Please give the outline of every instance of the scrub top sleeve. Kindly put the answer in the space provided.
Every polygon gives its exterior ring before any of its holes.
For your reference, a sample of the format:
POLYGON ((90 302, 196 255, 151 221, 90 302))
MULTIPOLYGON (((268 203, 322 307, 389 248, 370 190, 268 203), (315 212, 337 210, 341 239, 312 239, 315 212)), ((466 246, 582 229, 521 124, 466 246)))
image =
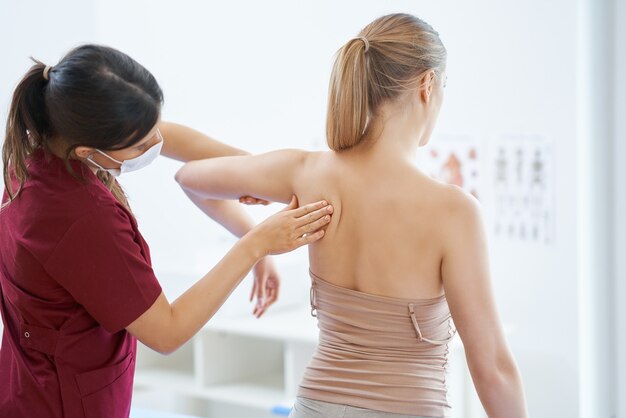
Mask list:
POLYGON ((95 320, 111 333, 118 332, 126 327, 152 306, 161 292, 161 288, 145 253, 142 249, 142 240, 134 229, 128 214, 121 209, 112 205, 99 208, 73 223, 64 235, 44 265, 45 270, 81 304, 95 320))

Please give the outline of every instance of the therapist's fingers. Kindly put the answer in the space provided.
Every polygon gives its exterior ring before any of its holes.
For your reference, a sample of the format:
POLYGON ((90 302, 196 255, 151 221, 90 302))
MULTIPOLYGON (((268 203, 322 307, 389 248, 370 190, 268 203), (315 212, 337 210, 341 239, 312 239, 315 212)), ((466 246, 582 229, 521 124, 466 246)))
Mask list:
POLYGON ((320 239, 324 236, 325 232, 323 229, 311 234, 306 234, 299 238, 297 240, 298 245, 301 246, 310 244, 320 239))
POLYGON ((287 207, 259 224, 249 232, 253 238, 253 240, 262 252, 261 255, 273 255, 280 254, 291 251, 301 246, 319 239, 322 235, 317 234, 317 232, 307 233, 301 228, 306 225, 317 221, 322 218, 325 218, 320 222, 314 225, 318 227, 331 221, 324 217, 334 212, 332 208, 327 202, 323 201, 318 202, 307 205, 301 208, 297 208, 298 203, 295 195, 287 207))
MULTIPOLYGON (((323 208, 329 205, 327 201, 323 200, 312 203, 299 207, 295 206, 288 209, 292 209, 292 215, 296 218, 300 218, 305 217, 312 212, 323 208)), ((293 198, 292 201, 293 204, 293 198)), ((297 199, 296 202, 297 204, 297 199)))
POLYGON ((333 207, 330 205, 325 205, 309 212, 302 216, 296 218, 296 226, 301 227, 313 223, 321 219, 327 219, 328 215, 333 214, 333 207))
POLYGON ((297 229, 297 234, 300 236, 317 231, 327 225, 331 220, 331 216, 327 214, 320 218, 310 223, 304 225, 297 229))

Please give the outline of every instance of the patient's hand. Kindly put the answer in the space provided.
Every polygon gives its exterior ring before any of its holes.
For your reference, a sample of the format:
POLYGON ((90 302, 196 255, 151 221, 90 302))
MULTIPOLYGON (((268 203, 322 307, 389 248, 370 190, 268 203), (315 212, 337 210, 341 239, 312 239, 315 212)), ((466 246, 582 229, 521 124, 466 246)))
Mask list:
POLYGON ((261 317, 267 309, 270 306, 277 300, 280 286, 280 279, 274 263, 270 258, 266 256, 257 263, 253 269, 254 279, 254 283, 250 298, 251 302, 256 296, 257 300, 254 308, 253 313, 257 318, 261 317))
POLYGON ((272 203, 266 200, 257 198, 250 196, 243 196, 239 198, 239 202, 248 205, 262 205, 266 206, 272 203))

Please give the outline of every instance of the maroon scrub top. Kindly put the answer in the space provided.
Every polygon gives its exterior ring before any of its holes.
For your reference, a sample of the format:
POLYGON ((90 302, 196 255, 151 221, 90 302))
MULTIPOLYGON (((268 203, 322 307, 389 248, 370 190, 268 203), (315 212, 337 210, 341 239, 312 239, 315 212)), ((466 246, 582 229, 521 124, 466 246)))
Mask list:
MULTIPOLYGON (((25 417, 112 418, 129 417, 136 352, 136 339, 124 329, 153 305, 162 290, 152 270, 149 249, 138 230, 134 216, 121 205, 89 169, 79 161, 69 161, 75 173, 85 178, 82 184, 68 172, 63 160, 39 149, 28 160, 29 177, 17 199, 0 211, 0 309, 4 325, 0 355, 0 417, 20 418, 25 417)), ((3 202, 8 199, 5 191, 3 202)))

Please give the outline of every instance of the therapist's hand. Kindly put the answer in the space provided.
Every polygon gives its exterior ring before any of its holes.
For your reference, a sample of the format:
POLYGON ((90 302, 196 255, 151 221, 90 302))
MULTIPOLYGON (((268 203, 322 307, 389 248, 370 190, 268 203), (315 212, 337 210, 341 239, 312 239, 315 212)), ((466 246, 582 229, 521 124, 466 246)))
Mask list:
POLYGON ((253 289, 250 295, 250 302, 256 297, 256 302, 253 313, 259 319, 271 305, 277 300, 280 286, 280 279, 273 260, 269 257, 265 257, 258 262, 253 269, 254 279, 253 289))
POLYGON ((319 240, 324 236, 326 226, 330 223, 333 207, 324 200, 298 207, 297 196, 293 196, 291 201, 287 207, 263 221, 247 233, 242 239, 248 246, 254 256, 259 260, 265 256, 286 253, 319 240))

